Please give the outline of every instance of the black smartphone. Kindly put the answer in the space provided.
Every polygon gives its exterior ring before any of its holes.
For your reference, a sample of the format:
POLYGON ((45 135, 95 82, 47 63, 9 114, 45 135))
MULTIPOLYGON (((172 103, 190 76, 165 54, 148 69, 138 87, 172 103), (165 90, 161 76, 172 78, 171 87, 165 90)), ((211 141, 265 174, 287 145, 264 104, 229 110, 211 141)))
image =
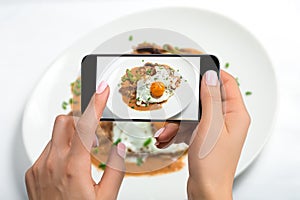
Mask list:
POLYGON ((199 55, 149 54, 93 54, 85 56, 82 60, 81 73, 82 88, 81 105, 81 110, 83 113, 96 89, 97 85, 103 80, 107 82, 110 87, 110 95, 106 106, 102 116, 101 121, 141 121, 194 122, 200 121, 201 115, 200 88, 202 75, 208 70, 212 70, 216 71, 219 77, 219 62, 216 56, 200 54, 199 55))

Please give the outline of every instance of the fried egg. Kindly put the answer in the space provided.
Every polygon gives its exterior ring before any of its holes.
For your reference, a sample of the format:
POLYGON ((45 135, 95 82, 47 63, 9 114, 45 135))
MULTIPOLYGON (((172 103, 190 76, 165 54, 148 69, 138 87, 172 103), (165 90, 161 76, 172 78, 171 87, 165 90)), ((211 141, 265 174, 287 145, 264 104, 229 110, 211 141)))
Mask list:
POLYGON ((174 93, 175 90, 178 86, 180 82, 180 77, 174 75, 174 70, 167 68, 163 66, 155 66, 155 71, 157 72, 153 75, 148 75, 141 79, 137 82, 136 99, 136 104, 140 106, 146 106, 150 103, 161 103, 168 100, 174 93))

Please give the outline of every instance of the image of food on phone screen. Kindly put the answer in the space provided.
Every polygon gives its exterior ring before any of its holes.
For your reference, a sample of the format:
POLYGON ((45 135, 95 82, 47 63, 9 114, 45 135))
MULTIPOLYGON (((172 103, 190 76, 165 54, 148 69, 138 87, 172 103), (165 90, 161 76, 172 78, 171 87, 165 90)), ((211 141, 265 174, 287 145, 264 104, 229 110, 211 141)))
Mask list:
MULTIPOLYGON (((85 79, 88 79, 87 76, 96 76, 93 87, 91 88, 96 88, 101 81, 105 80, 110 87, 110 95, 108 99, 106 107, 103 112, 101 120, 106 121, 200 121, 200 102, 199 98, 200 90, 200 75, 201 61, 202 57, 198 55, 135 55, 128 54, 122 55, 103 55, 93 55, 93 64, 95 69, 90 70, 90 73, 82 73, 83 85, 85 85, 85 79)), ((94 67, 88 66, 88 70, 94 67)))

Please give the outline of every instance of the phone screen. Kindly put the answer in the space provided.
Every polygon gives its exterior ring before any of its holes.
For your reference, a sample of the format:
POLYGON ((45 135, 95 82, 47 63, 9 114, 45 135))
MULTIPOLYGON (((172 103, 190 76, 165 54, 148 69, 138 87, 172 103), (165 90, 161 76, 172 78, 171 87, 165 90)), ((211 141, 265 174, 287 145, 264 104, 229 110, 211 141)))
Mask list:
POLYGON ((104 79, 110 87, 110 95, 105 109, 102 116, 101 120, 112 121, 126 121, 130 120, 137 121, 199 121, 200 116, 199 111, 200 73, 200 56, 167 56, 153 55, 149 56, 137 55, 139 56, 128 55, 114 56, 98 55, 96 61, 96 87, 104 79))

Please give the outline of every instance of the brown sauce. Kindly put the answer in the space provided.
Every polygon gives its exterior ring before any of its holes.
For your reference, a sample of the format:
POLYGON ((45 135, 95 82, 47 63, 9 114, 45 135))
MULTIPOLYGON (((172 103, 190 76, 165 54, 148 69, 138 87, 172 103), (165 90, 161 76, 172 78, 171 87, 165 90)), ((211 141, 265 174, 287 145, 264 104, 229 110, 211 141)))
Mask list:
MULTIPOLYGON (((181 155, 174 156, 168 155, 164 155, 150 156, 140 165, 135 164, 137 163, 127 162, 125 163, 126 169, 126 175, 129 176, 147 176, 160 175, 175 172, 181 170, 185 165, 184 159, 186 155, 186 152, 181 152, 181 155), (174 158, 178 158, 178 159, 174 161, 174 158)), ((108 152, 103 149, 103 146, 101 151, 100 149, 96 154, 92 152, 91 156, 92 164, 100 170, 103 170, 98 166, 102 163, 105 163, 108 157, 108 152)))

